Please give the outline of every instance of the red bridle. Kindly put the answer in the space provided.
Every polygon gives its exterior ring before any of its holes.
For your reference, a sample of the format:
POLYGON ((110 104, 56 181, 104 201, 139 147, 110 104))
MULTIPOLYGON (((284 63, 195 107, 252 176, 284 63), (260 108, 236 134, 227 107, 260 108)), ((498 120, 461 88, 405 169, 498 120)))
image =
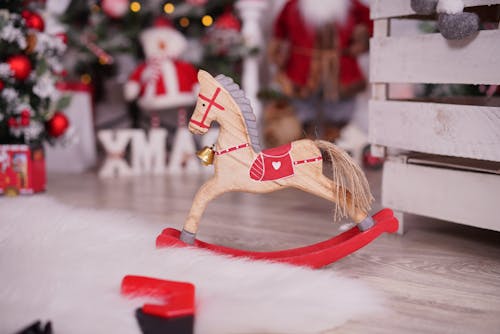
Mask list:
POLYGON ((192 123, 200 127, 208 129, 209 127, 210 126, 205 124, 205 121, 212 106, 214 106, 219 109, 222 110, 226 110, 223 106, 219 104, 215 101, 217 97, 221 90, 221 88, 217 88, 212 98, 209 98, 201 94, 198 95, 199 98, 209 103, 201 121, 198 121, 191 118, 190 123, 192 123))

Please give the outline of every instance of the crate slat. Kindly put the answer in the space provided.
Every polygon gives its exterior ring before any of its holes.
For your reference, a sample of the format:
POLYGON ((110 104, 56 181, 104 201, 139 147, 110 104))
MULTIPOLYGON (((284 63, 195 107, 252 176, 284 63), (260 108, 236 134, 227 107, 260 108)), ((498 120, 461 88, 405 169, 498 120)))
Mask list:
POLYGON ((459 171, 407 164, 393 161, 387 161, 384 166, 382 192, 382 204, 395 210, 436 218, 493 230, 500 231, 500 225, 497 218, 500 214, 500 207, 498 200, 500 196, 500 179, 497 175, 463 171, 459 171))
POLYGON ((370 126, 369 141, 374 144, 426 153, 436 154, 493 161, 500 161, 500 107, 487 107, 415 102, 391 101, 381 101, 371 100, 369 107, 369 118, 370 126))
POLYGON ((429 83, 486 84, 500 84, 500 29, 482 31, 473 38, 466 39, 459 41, 448 41, 439 34, 430 34, 396 38, 387 37, 371 38, 370 79, 372 83, 429 83))

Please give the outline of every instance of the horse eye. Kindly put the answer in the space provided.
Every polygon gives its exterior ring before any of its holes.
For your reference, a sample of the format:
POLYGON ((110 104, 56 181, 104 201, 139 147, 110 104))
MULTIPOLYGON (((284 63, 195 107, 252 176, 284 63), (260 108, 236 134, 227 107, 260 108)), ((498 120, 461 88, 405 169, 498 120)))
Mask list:
POLYGON ((207 105, 204 103, 201 105, 204 107, 207 105))

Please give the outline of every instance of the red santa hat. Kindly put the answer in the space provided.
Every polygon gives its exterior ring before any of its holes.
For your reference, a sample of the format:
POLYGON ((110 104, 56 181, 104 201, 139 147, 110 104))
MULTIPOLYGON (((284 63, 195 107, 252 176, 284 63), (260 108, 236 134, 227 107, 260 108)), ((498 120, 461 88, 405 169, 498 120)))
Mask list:
POLYGON ((174 27, 171 21, 165 17, 159 17, 155 19, 154 23, 154 27, 164 27, 174 29, 174 27))
POLYGON ((218 17, 214 25, 217 29, 230 30, 238 31, 238 33, 241 29, 241 24, 237 17, 230 11, 226 11, 225 13, 218 17))

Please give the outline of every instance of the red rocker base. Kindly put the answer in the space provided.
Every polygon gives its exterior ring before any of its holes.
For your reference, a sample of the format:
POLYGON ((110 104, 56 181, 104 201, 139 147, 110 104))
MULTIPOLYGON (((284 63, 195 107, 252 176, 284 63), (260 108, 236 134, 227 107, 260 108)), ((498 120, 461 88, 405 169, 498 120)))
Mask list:
MULTIPOLYGON (((279 262, 314 268, 320 268, 332 263, 348 255, 365 246, 384 232, 393 233, 397 231, 399 224, 391 209, 383 209, 374 215, 373 218, 376 223, 373 227, 366 231, 362 232, 356 227, 325 241, 308 246, 285 250, 269 252, 260 252, 240 250, 207 243, 196 239, 194 246, 200 248, 210 250, 220 254, 253 259, 279 262)), ((172 228, 166 228, 156 239, 156 248, 169 247, 183 247, 190 246, 179 240, 180 231, 172 228)))

